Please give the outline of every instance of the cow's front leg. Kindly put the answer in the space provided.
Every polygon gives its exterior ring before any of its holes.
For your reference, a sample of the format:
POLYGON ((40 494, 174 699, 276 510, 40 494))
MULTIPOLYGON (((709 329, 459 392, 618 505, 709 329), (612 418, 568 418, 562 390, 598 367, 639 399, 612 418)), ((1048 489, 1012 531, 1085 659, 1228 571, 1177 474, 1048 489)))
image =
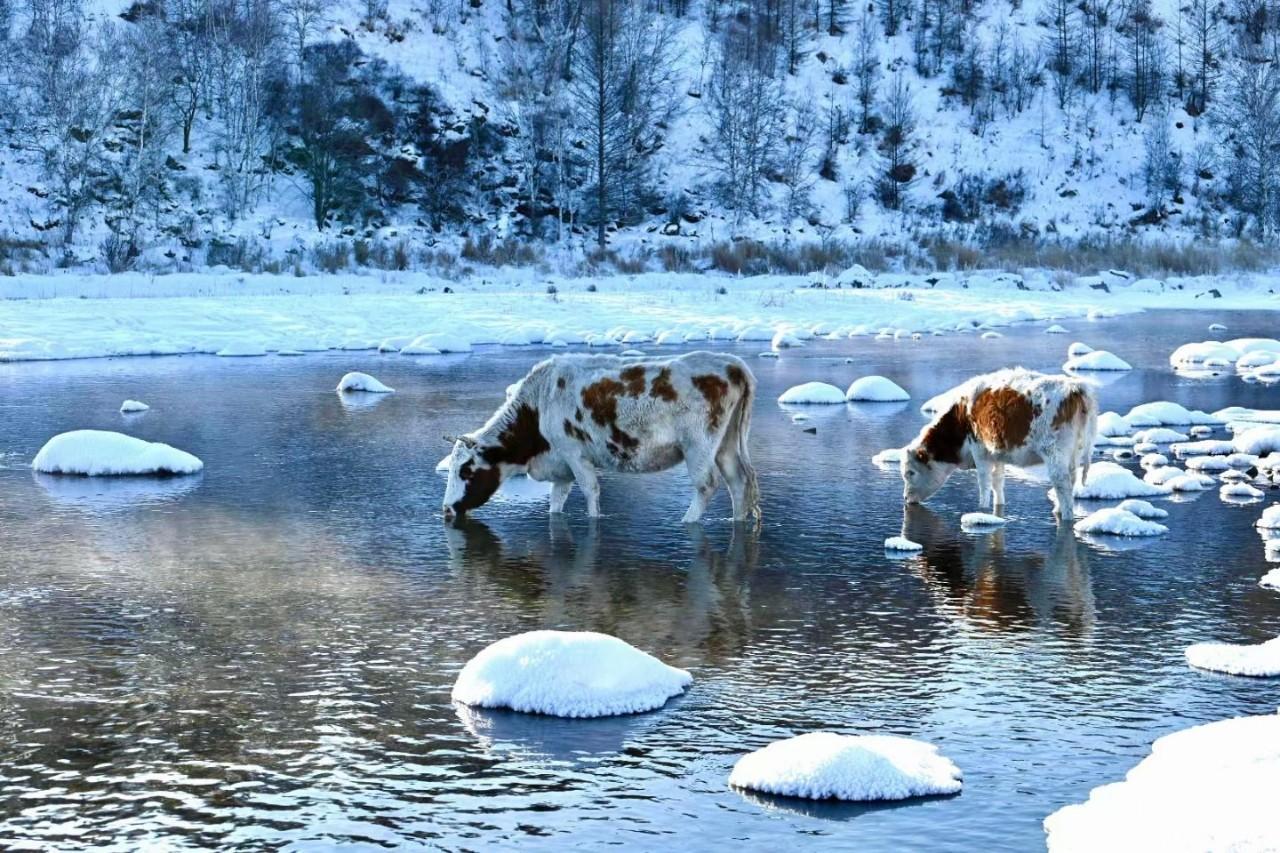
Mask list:
POLYGON ((990 507, 992 476, 992 470, 993 466, 989 459, 974 453, 975 470, 979 497, 979 508, 985 509, 990 507))
POLYGON ((1061 523, 1070 523, 1074 516, 1074 488, 1076 472, 1073 468, 1057 460, 1045 462, 1055 500, 1054 516, 1061 523))
POLYGON ((569 496, 573 485, 573 481, 555 481, 552 485, 549 501, 549 511, 553 514, 562 514, 564 506, 569 496))
POLYGON ((997 463, 992 467, 991 478, 991 485, 993 501, 993 508, 998 511, 1005 506, 1005 467, 1003 463, 997 463))
POLYGON ((600 490, 598 478, 594 467, 585 460, 576 460, 570 465, 575 481, 585 497, 587 506, 587 513, 589 517, 595 518, 600 516, 600 490))

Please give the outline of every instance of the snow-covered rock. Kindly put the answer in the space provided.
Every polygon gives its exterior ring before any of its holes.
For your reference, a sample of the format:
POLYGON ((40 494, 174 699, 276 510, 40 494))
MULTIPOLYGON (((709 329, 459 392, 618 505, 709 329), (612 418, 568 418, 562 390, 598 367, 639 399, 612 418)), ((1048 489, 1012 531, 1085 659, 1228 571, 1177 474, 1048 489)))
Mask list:
POLYGON ((1099 461, 1093 463, 1090 467, 1087 483, 1076 485, 1075 496, 1080 499, 1115 500, 1136 497, 1145 497, 1167 495, 1170 491, 1167 487, 1144 481, 1122 466, 1112 462, 1099 461))
POLYGON ((994 330, 990 330, 982 333, 981 338, 986 339, 996 339, 1004 337, 1002 334, 994 330))
POLYGON ((349 372, 342 377, 337 386, 336 391, 342 392, 394 393, 394 389, 387 386, 369 374, 361 372, 349 372))
POLYGON ((909 738, 881 735, 843 735, 826 732, 814 732, 772 743, 739 759, 728 778, 731 786, 782 796, 853 801, 882 801, 958 793, 962 787, 962 771, 931 744, 909 738))
POLYGON ((902 388, 892 381, 882 376, 872 375, 859 378, 850 385, 845 394, 845 399, 851 401, 888 402, 906 401, 910 399, 910 395, 902 388))
POLYGON ((1082 342, 1073 342, 1068 348, 1068 359, 1079 357, 1094 352, 1092 347, 1082 342))
POLYGON ((1168 465, 1151 468, 1145 472, 1143 478, 1144 482, 1158 486, 1162 486, 1177 478, 1185 476, 1185 472, 1176 466, 1168 465))
POLYGON ((55 435, 39 451, 32 463, 34 470, 45 473, 96 476, 149 475, 172 475, 196 473, 203 469, 203 462, 193 455, 162 443, 150 442, 115 432, 96 430, 78 430, 55 435))
POLYGON ((1189 435, 1164 427, 1143 429, 1134 435, 1135 441, 1156 444, 1172 444, 1176 442, 1184 442, 1189 439, 1189 435))
POLYGON ((794 386, 786 390, 778 399, 779 404, 845 404, 845 393, 837 387, 828 383, 813 381, 794 386))
POLYGON ((1261 677, 1280 676, 1280 637, 1258 644, 1236 644, 1209 642, 1193 644, 1186 649, 1185 654, 1188 664, 1197 668, 1233 675, 1261 677))
POLYGON ((1265 493, 1246 482, 1232 482, 1222 485, 1219 491, 1220 497, 1225 499, 1248 500, 1259 500, 1265 498, 1265 493))
POLYGON ((1234 451, 1259 456, 1274 452, 1280 452, 1280 426, 1257 426, 1236 433, 1230 441, 1234 451))
POLYGON ((1155 506, 1148 501, 1137 499, 1127 499, 1119 504, 1117 508, 1123 511, 1129 512, 1142 519, 1149 520, 1166 518, 1169 514, 1167 510, 1155 506))
POLYGON ((1106 437, 1126 436, 1133 430, 1128 421, 1115 412, 1107 411, 1097 416, 1097 431, 1098 435, 1106 437))
POLYGON ((1196 441, 1174 443, 1169 449, 1178 457, 1203 456, 1227 456, 1234 452, 1236 446, 1229 440, 1201 439, 1196 441))
POLYGON ((1046 334, 1067 334, 1069 330, 1058 324, 1053 324, 1044 330, 1046 334))
POLYGON ((1226 470, 1231 467, 1226 456, 1193 456, 1185 459, 1185 465, 1187 469, 1192 471, 1216 473, 1226 470))
POLYGON ((1211 332, 1218 332, 1227 330, 1227 326, 1221 323, 1216 323, 1216 322, 1209 325, 1208 330, 1211 332))
POLYGON ((771 341, 771 349, 778 350, 804 346, 803 342, 794 332, 794 330, 783 329, 779 329, 774 335, 771 341))
POLYGON ((1097 510, 1074 524, 1074 528, 1078 533, 1114 535, 1132 537, 1161 535, 1168 532, 1168 527, 1142 518, 1132 512, 1116 507, 1097 510))
POLYGON ((736 338, 737 342, 752 342, 771 341, 776 333, 772 327, 766 326, 748 326, 739 332, 736 338))
POLYGON ((1139 461, 1139 465, 1145 469, 1157 468, 1169 465, 1169 459, 1163 454, 1153 452, 1144 454, 1139 461))
POLYGON ((981 512, 962 513, 961 524, 962 529, 971 530, 993 529, 1007 524, 1007 519, 993 514, 981 512))
POLYGON ((855 264, 838 275, 835 283, 841 287, 864 288, 873 286, 874 276, 861 265, 855 264))
POLYGON ((442 353, 465 353, 473 351, 473 343, 469 338, 459 332, 437 332, 419 335, 400 352, 405 355, 430 355, 442 353))
POLYGON ((1164 485, 1172 491, 1182 493, 1204 491, 1213 487, 1216 483, 1210 476, 1193 472, 1184 472, 1166 481, 1164 485))
POLYGON ((1256 526, 1262 529, 1271 530, 1280 529, 1280 504, 1273 504, 1265 509, 1256 524, 1256 526))
POLYGON ((265 357, 268 353, 264 346, 258 343, 242 342, 236 342, 227 345, 218 350, 215 355, 219 357, 230 358, 240 358, 265 357))
POLYGON ((121 405, 119 411, 125 414, 147 412, 150 408, 149 404, 139 401, 130 399, 126 399, 121 405))
POLYGON ((1114 354, 1104 350, 1099 350, 1070 358, 1063 366, 1064 371, 1098 371, 1103 372, 1132 370, 1132 366, 1128 363, 1114 354))
POLYGON ((896 536, 885 539, 884 543, 885 551, 910 552, 919 551, 923 550, 923 546, 902 536, 896 536))
POLYGON ((1044 820, 1049 853, 1096 853, 1100 851, 1161 851, 1165 853, 1201 853, 1205 851, 1270 851, 1276 849, 1275 791, 1280 790, 1280 715, 1264 715, 1224 720, 1179 731, 1155 740, 1151 754, 1127 773, 1124 781, 1093 788, 1086 802, 1063 807, 1044 820))
POLYGON ((1219 426, 1224 423, 1223 419, 1197 410, 1190 410, 1179 404, 1169 401, 1152 401, 1134 407, 1124 416, 1135 428, 1169 426, 1180 426, 1193 424, 1219 426))
POLYGON ((464 666, 453 687, 452 700, 468 705, 489 708, 508 708, 522 712, 574 718, 609 716, 642 712, 661 707, 670 698, 683 692, 693 679, 689 672, 667 665, 618 638, 599 633, 539 630, 508 637, 485 648, 464 666))

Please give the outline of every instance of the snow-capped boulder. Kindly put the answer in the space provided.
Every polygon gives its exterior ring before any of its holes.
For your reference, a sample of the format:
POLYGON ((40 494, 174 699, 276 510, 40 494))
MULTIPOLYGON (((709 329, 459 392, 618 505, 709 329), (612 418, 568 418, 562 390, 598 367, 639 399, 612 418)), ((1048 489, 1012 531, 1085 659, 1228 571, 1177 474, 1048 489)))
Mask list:
POLYGON ((1191 471, 1217 473, 1226 470, 1231 467, 1228 463, 1227 458, 1222 456, 1193 456, 1185 459, 1185 465, 1187 469, 1191 471))
POLYGON ((1231 441, 1223 440, 1204 439, 1196 441, 1174 443, 1169 449, 1178 457, 1201 456, 1228 456, 1235 451, 1235 446, 1231 441))
POLYGON ((342 377, 335 389, 339 392, 364 392, 386 394, 395 391, 367 373, 359 372, 349 372, 342 377))
POLYGON ((1092 347, 1082 342, 1073 342, 1068 348, 1067 352, 1069 359, 1077 358, 1095 352, 1092 347))
POLYGON ((996 339, 1004 337, 1001 333, 993 330, 990 330, 982 333, 981 338, 986 339, 996 339))
POLYGON ((749 342, 772 341, 776 333, 773 328, 766 326, 747 326, 737 335, 736 340, 739 342, 749 342))
POLYGON ((130 399, 126 399, 121 405, 119 411, 123 414, 134 414, 148 411, 151 407, 143 402, 130 399))
POLYGON ((885 551, 904 552, 914 552, 923 550, 923 546, 902 536, 896 536, 885 539, 884 543, 885 551))
POLYGON ((266 349, 260 343, 246 342, 234 342, 223 347, 216 352, 215 356, 226 358, 241 358, 264 357, 268 354, 266 349))
POLYGON ((981 512, 963 513, 960 520, 962 529, 969 530, 989 530, 1007 525, 1007 519, 993 514, 981 512))
POLYGON ((1260 500, 1265 497, 1265 493, 1246 482, 1233 482, 1222 485, 1219 491, 1220 497, 1224 499, 1243 500, 1249 501, 1260 500))
POLYGON ((779 404, 843 404, 845 400, 845 393, 837 387, 828 383, 813 381, 794 386, 786 390, 778 399, 779 404))
POLYGON ((1208 328, 1209 332, 1217 332, 1226 331, 1228 327, 1223 324, 1215 322, 1210 324, 1208 328))
POLYGON ((1243 354, 1235 362, 1235 368, 1242 372, 1272 364, 1280 359, 1280 354, 1273 352, 1260 350, 1243 354))
POLYGON ((872 287, 874 283, 874 276, 861 265, 855 264, 838 275, 836 279, 836 284, 841 287, 863 288, 872 287))
POLYGON ((1179 731, 1155 740, 1151 754, 1128 772, 1124 780, 1094 788, 1085 803, 1066 806, 1044 820, 1049 853, 1083 853, 1095 851, 1274 851, 1276 835, 1275 792, 1280 789, 1280 715, 1273 714, 1224 720, 1179 731))
POLYGON ((805 346, 803 342, 792 330, 783 328, 778 330, 771 340, 771 349, 776 350, 805 346))
MULTIPOLYGON (((1152 485, 1163 486, 1175 479, 1185 476, 1185 472, 1176 466, 1168 465, 1151 468, 1143 475, 1143 481, 1152 485)), ((1173 492, 1170 488, 1169 493, 1173 492)))
POLYGON ((1106 372, 1132 371, 1131 365, 1114 354, 1104 350, 1098 350, 1089 353, 1071 358, 1062 366, 1065 371, 1087 372, 1091 371, 1106 372))
POLYGON ((1259 581, 1259 586, 1267 589, 1280 590, 1280 569, 1272 569, 1263 576, 1259 581))
POLYGON ((1130 537, 1151 536, 1161 535, 1168 532, 1168 527, 1142 518, 1132 512, 1116 507, 1097 510, 1074 524, 1074 528, 1078 533, 1091 534, 1114 535, 1130 537))
POLYGON ((1128 421, 1115 412, 1107 411, 1097 416, 1097 434, 1106 437, 1126 436, 1133 430, 1128 421))
POLYGON ((856 380, 849 386, 845 394, 845 399, 851 401, 888 402, 906 401, 910 399, 910 395, 902 388, 892 381, 882 376, 873 375, 863 377, 856 380))
POLYGON ((1145 469, 1157 468, 1169 465, 1169 460, 1165 455, 1158 453, 1153 452, 1146 453, 1139 459, 1139 465, 1145 469))
POLYGON ((1275 452, 1280 452, 1280 426, 1258 426, 1237 432, 1231 440, 1232 447, 1235 451, 1256 456, 1260 456, 1275 452))
POLYGON ((1172 491, 1182 493, 1204 491, 1212 488, 1215 484, 1213 478, 1206 475, 1193 472, 1184 472, 1164 482, 1164 485, 1172 491))
POLYGON ((1123 511, 1129 512, 1138 517, 1145 520, 1150 520, 1166 518, 1169 513, 1165 510, 1155 506, 1148 501, 1137 499, 1127 499, 1119 504, 1117 508, 1123 511))
POLYGON ((34 470, 44 473, 93 476, 172 475, 197 473, 203 469, 203 462, 193 455, 162 443, 147 441, 115 432, 96 430, 77 430, 53 436, 39 451, 32 463, 34 470))
POLYGON ((1258 644, 1234 644, 1210 642, 1193 644, 1185 650, 1187 663, 1196 668, 1233 675, 1260 677, 1280 676, 1280 637, 1258 644))
POLYGON ((1100 461, 1093 463, 1090 467, 1087 483, 1076 485, 1075 497, 1079 499, 1110 500, 1118 500, 1135 497, 1146 497, 1168 495, 1170 490, 1166 487, 1144 481, 1122 466, 1112 462, 1100 461))
POLYGON ((598 633, 539 630, 508 637, 485 648, 464 666, 453 687, 452 700, 468 705, 575 718, 608 716, 643 712, 661 707, 668 699, 683 692, 693 679, 689 672, 665 664, 616 637, 598 633))
POLYGON ((1143 429, 1134 435, 1135 441, 1156 444, 1170 444, 1187 441, 1189 436, 1175 430, 1163 427, 1143 429))
POLYGON ((730 785, 769 794, 814 799, 835 799, 849 801, 882 801, 958 793, 962 787, 962 773, 956 765, 938 752, 932 744, 908 738, 883 735, 843 735, 826 732, 813 732, 773 743, 738 759, 729 777, 730 785))
POLYGON ((1267 530, 1273 530, 1280 529, 1280 504, 1273 504, 1265 509, 1256 524, 1257 527, 1267 530))
POLYGON ((1062 326, 1057 324, 1053 324, 1044 330, 1046 334, 1067 334, 1068 330, 1062 326))

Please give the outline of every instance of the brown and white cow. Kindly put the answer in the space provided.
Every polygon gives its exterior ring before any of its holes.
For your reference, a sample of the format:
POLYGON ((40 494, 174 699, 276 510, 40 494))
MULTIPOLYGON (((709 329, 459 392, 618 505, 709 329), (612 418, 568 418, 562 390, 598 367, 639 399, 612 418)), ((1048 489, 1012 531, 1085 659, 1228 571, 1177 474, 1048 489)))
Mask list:
POLYGON ((481 429, 455 439, 442 509, 448 519, 485 504, 506 478, 518 472, 551 484, 550 512, 561 512, 574 482, 583 490, 590 517, 600 515, 598 471, 641 473, 664 471, 684 461, 692 478, 694 495, 683 522, 698 522, 723 476, 731 494, 735 521, 759 516, 758 485, 747 446, 756 381, 744 361, 732 355, 696 352, 669 359, 629 359, 599 355, 561 355, 539 362, 510 392, 505 402, 481 429))
POLYGON ((921 503, 936 493, 956 468, 976 468, 980 507, 1004 506, 1004 465, 1025 466, 1044 463, 1055 498, 1055 515, 1060 519, 1072 519, 1075 481, 1079 472, 1082 481, 1087 475, 1096 432, 1097 402, 1088 384, 1063 375, 1046 375, 1017 368, 978 376, 953 391, 940 413, 905 450, 901 465, 905 503, 921 503))

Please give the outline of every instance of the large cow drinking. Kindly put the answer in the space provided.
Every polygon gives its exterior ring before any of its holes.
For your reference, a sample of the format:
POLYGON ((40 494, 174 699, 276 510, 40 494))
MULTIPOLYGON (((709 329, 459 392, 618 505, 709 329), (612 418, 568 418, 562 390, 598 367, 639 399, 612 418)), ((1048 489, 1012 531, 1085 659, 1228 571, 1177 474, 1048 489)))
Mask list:
POLYGON ((583 491, 590 517, 600 514, 598 471, 645 473, 666 470, 684 461, 693 482, 694 496, 683 521, 698 522, 723 477, 731 495, 735 521, 759 516, 758 486, 747 448, 755 380, 745 363, 735 356, 705 352, 696 352, 669 359, 632 359, 595 355, 563 355, 540 362, 510 392, 506 401, 481 429, 454 440, 443 507, 447 519, 485 504, 508 476, 520 473, 551 484, 550 511, 561 512, 574 482, 583 491))
POLYGON ((1086 478, 1096 433, 1097 402, 1088 385, 1072 377, 1036 373, 1018 368, 980 376, 955 389, 944 409, 905 450, 901 465, 906 503, 921 503, 936 493, 956 468, 976 468, 980 507, 1004 506, 1004 465, 1025 466, 1044 463, 1055 498, 1055 515, 1060 519, 1072 518, 1075 480, 1086 478))

